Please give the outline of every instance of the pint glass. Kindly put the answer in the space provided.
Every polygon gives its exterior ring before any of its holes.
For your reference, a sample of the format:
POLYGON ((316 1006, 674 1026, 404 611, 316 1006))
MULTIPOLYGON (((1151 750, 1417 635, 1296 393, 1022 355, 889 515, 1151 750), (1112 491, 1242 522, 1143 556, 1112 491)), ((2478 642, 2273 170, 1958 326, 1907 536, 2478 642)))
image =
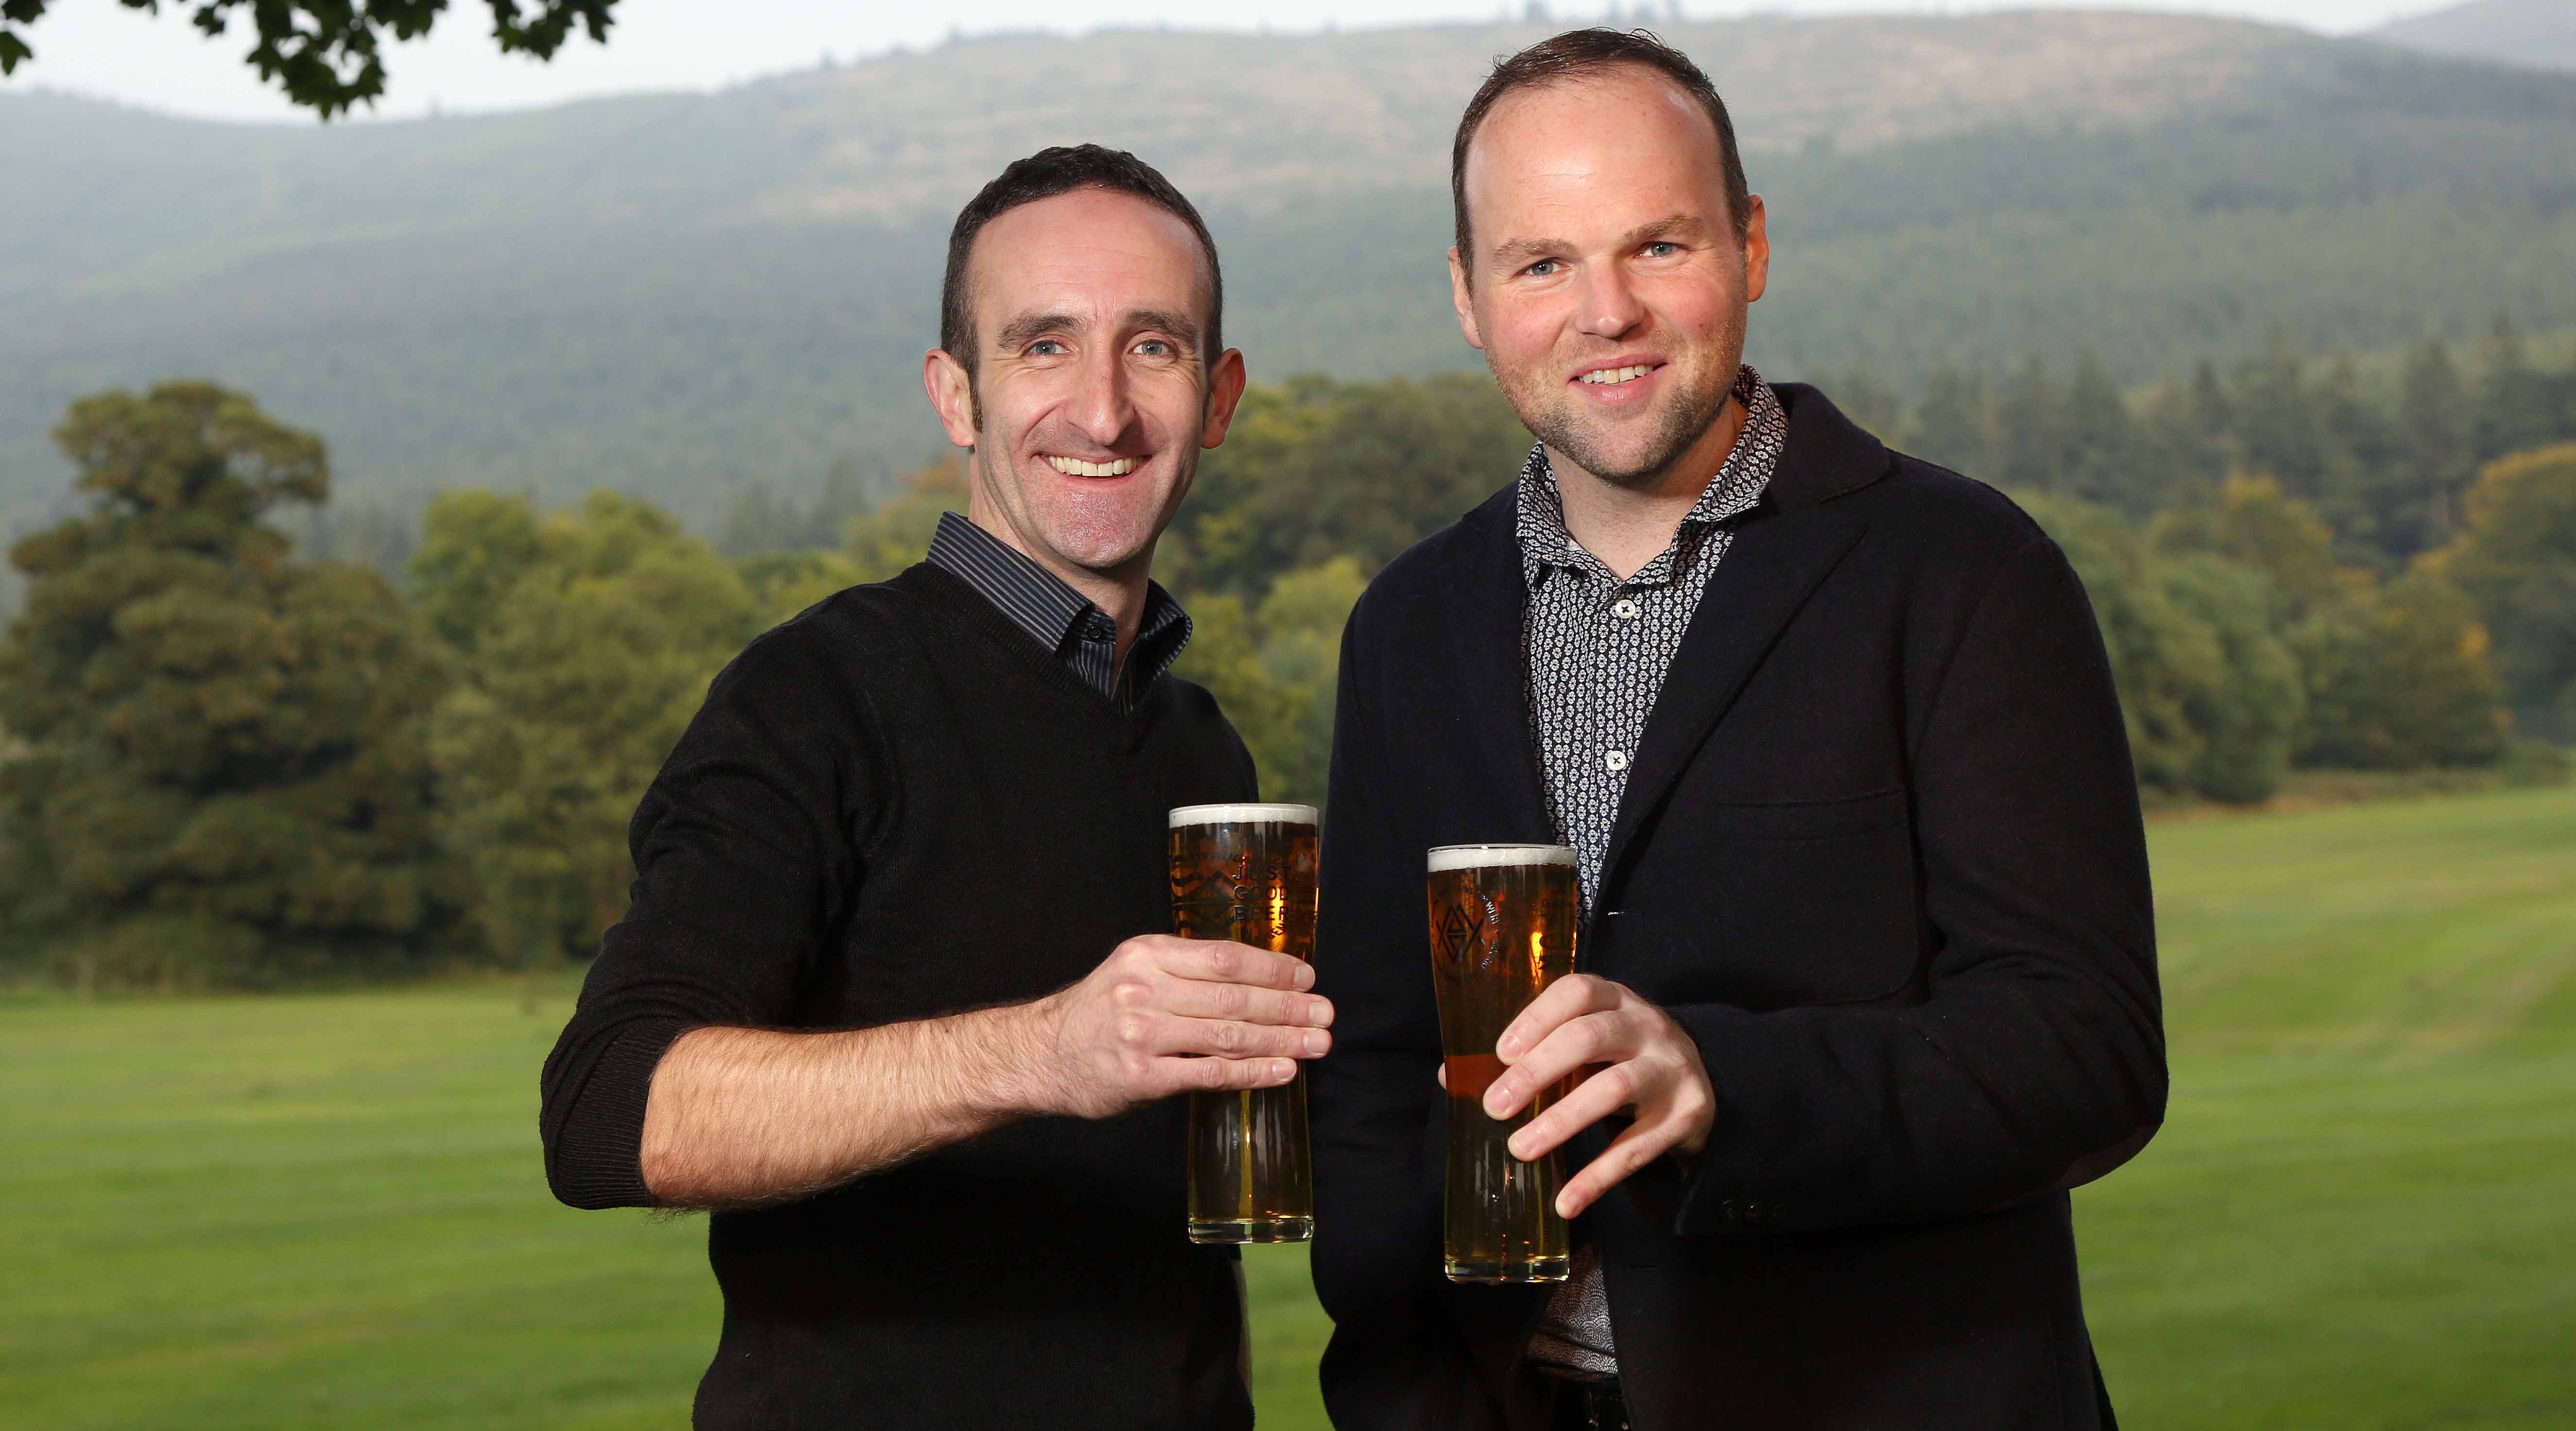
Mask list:
MULTIPOLYGON (((1317 912, 1318 816, 1311 805, 1229 804, 1182 807, 1169 812, 1170 881, 1175 933, 1191 939, 1225 939, 1310 960, 1317 912)), ((1305 1076, 1303 1066, 1287 1085, 1251 1090, 1191 1093, 1187 1103, 1188 1234, 1201 1244, 1308 1241, 1312 1232, 1312 1195, 1305 1076)))
POLYGON ((1501 1122, 1485 1115, 1481 1098, 1504 1069, 1495 1051, 1501 1033, 1548 984, 1572 971, 1578 904, 1574 850, 1546 845, 1458 845, 1432 848, 1428 856, 1428 900, 1434 981, 1441 1026, 1448 1111, 1444 1231, 1445 1271, 1455 1281, 1485 1283, 1558 1282, 1569 1276, 1569 1230, 1552 1206, 1563 1181, 1562 1154, 1553 1151, 1532 1163, 1516 1159, 1506 1148, 1508 1137, 1567 1091, 1567 1081, 1541 1091, 1521 1113, 1501 1122))

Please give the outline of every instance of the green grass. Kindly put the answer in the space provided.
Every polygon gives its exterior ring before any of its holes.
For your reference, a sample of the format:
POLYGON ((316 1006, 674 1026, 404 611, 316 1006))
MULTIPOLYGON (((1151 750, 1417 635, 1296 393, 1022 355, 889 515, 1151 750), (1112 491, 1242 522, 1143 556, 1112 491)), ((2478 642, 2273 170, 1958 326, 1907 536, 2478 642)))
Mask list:
MULTIPOLYGON (((2142 1428, 2545 1428, 2576 1421, 2576 789, 2169 823, 2154 831, 2176 1083, 2167 1130, 2134 1164, 2078 1197, 2088 1311, 2123 1419, 2142 1428)), ((0 1220, 12 1233, 0 1297, 0 1423, 76 1428, 678 1427, 714 1337, 716 1305, 696 1221, 563 1211, 545 1198, 534 1148, 535 1069, 568 1007, 569 989, 486 983, 327 996, 82 1003, 41 997, 0 1004, 0 1220)), ((1257 1249, 1251 1263, 1256 1389, 1265 1427, 1321 1427, 1311 1368, 1325 1331, 1294 1249, 1257 1249)))

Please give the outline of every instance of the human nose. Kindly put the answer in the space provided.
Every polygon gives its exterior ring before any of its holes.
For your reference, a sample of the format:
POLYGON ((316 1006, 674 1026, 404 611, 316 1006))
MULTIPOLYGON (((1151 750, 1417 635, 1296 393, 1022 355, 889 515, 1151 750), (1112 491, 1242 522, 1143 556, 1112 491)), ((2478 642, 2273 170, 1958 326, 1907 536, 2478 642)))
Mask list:
POLYGON ((1583 276, 1577 320, 1580 330, 1588 336, 1615 339, 1622 337, 1643 322, 1644 311, 1622 271, 1615 265, 1594 265, 1583 276))
POLYGON ((1133 408, 1127 372, 1116 354, 1094 355, 1085 358, 1072 414, 1076 426, 1103 450, 1114 448, 1133 422, 1133 408))

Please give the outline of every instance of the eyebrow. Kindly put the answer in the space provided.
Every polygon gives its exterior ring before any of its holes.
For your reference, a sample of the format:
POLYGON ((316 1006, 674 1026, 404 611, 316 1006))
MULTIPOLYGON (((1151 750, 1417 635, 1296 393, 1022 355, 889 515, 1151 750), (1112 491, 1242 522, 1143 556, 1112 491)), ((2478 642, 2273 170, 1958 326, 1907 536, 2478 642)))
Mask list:
MULTIPOLYGON (((1669 237, 1702 237, 1707 231, 1705 224, 1695 216, 1677 212, 1630 229, 1612 247, 1622 250, 1635 247, 1655 239, 1669 237)), ((1492 253, 1497 265, 1549 257, 1576 247, 1569 241, 1558 239, 1521 239, 1499 245, 1492 253)))
MULTIPOLYGON (((1004 326, 995 339, 998 349, 1013 350, 1050 333, 1079 334, 1090 328, 1088 319, 1072 312, 1054 311, 1020 315, 1004 326)), ((1163 310, 1130 310, 1121 316, 1121 326, 1129 331, 1158 330, 1170 334, 1185 351, 1195 353, 1200 335, 1194 320, 1163 310)))
POLYGON ((1128 330, 1158 330, 1170 335, 1185 352, 1196 353, 1201 336, 1199 327, 1193 319, 1164 310, 1132 310, 1123 316, 1128 330))
POLYGON ((1079 333, 1087 327, 1087 320, 1073 313, 1059 311, 1024 314, 1007 323, 996 337, 996 347, 1006 350, 1014 349, 1049 333, 1079 333))

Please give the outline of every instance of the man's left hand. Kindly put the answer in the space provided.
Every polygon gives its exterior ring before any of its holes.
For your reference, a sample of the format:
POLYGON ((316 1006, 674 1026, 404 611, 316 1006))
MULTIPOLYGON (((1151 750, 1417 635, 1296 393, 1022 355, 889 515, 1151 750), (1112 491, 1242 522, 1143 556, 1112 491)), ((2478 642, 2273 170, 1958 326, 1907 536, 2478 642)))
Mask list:
POLYGON ((1670 1016, 1623 985, 1588 975, 1570 975, 1554 982, 1502 1033, 1495 1050, 1507 1069, 1486 1091, 1482 1105, 1490 1117, 1506 1119, 1525 1107, 1534 1093, 1570 1075, 1584 1075, 1572 1090, 1514 1134, 1507 1146, 1515 1158, 1534 1161, 1601 1118, 1629 1110, 1634 1121, 1613 1138, 1604 1152, 1565 1183, 1555 1203, 1560 1216, 1575 1217, 1622 1180, 1670 1151, 1696 1155, 1706 1143, 1715 1116, 1715 1095, 1695 1043, 1670 1016))

